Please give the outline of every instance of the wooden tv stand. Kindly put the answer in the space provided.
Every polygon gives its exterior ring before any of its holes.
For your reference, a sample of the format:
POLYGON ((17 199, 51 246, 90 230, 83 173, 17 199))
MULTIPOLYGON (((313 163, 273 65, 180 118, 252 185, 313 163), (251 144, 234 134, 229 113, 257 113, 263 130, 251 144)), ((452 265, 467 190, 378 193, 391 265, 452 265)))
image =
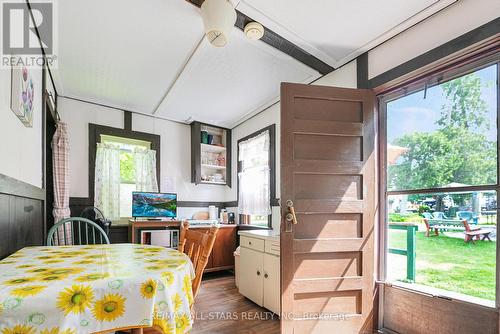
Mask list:
POLYGON ((129 222, 129 233, 130 239, 132 243, 140 243, 140 235, 137 230, 144 229, 156 229, 160 230, 165 229, 179 229, 183 221, 179 220, 143 220, 145 219, 138 220, 131 219, 129 222))

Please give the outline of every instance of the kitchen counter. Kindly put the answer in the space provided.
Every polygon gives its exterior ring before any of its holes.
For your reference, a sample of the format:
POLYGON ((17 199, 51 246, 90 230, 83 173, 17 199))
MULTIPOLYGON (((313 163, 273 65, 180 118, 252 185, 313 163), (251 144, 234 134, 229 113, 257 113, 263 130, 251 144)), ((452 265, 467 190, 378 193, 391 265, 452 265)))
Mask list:
POLYGON ((218 226, 220 228, 235 228, 238 226, 235 224, 197 224, 195 225, 191 225, 190 224, 189 229, 204 228, 208 228, 212 227, 212 225, 218 226))
POLYGON ((279 231, 273 230, 240 230, 237 235, 256 238, 273 241, 279 241, 280 239, 280 235, 279 231))

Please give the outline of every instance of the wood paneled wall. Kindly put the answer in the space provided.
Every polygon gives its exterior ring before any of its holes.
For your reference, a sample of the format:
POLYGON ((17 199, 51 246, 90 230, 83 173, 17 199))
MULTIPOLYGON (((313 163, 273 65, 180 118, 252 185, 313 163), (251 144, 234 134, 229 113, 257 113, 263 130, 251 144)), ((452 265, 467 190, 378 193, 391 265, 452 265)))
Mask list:
POLYGON ((44 245, 44 233, 43 229, 44 223, 44 201, 39 199, 32 199, 14 195, 0 194, 0 259, 9 255, 24 247, 29 246, 44 245))
POLYGON ((498 334, 498 312, 493 308, 483 307, 462 302, 444 299, 409 291, 393 286, 386 285, 384 288, 385 292, 384 299, 384 328, 391 330, 397 333, 412 334, 432 333, 447 334, 498 334))

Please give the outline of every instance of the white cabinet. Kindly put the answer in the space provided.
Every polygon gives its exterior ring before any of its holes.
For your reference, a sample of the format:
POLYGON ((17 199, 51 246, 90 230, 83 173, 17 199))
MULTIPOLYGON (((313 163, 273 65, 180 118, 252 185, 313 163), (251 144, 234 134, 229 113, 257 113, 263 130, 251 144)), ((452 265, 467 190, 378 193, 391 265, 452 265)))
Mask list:
POLYGON ((281 297, 280 288, 280 260, 279 256, 269 254, 265 253, 264 256, 264 273, 263 296, 263 307, 268 309, 277 314, 281 313, 280 312, 280 301, 281 297))
POLYGON ((241 248, 239 282, 239 292, 260 306, 262 306, 277 314, 280 314, 280 268, 279 245, 279 240, 274 239, 268 240, 246 236, 241 236, 240 243, 241 248))
POLYGON ((239 292, 259 305, 263 306, 263 275, 264 253, 250 249, 245 247, 241 247, 240 264, 239 292))

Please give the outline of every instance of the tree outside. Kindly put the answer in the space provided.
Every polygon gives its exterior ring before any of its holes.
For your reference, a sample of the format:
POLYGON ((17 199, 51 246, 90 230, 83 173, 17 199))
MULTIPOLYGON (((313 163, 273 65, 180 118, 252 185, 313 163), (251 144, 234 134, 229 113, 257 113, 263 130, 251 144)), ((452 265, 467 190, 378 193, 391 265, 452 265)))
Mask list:
POLYGON ((487 115, 488 109, 481 93, 483 87, 491 83, 483 83, 481 79, 475 72, 440 85, 445 102, 441 107, 440 116, 436 122, 437 129, 432 132, 420 132, 408 133, 394 140, 392 144, 408 148, 397 163, 388 167, 388 190, 419 189, 442 187, 454 182, 466 185, 496 184, 496 166, 497 162, 496 141, 490 139, 484 134, 492 125, 487 115))

